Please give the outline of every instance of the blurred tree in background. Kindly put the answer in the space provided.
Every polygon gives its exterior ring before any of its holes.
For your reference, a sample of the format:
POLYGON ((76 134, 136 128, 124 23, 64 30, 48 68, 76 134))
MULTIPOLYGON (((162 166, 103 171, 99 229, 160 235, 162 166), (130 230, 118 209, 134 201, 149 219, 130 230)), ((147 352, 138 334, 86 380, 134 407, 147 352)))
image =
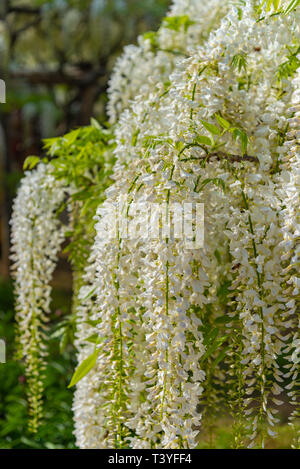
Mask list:
POLYGON ((11 202, 24 160, 28 155, 40 153, 42 138, 60 135, 72 128, 88 124, 92 115, 102 121, 106 119, 105 109, 107 84, 116 58, 126 44, 135 42, 138 34, 157 27, 169 4, 170 0, 0 0, 0 78, 5 79, 7 90, 7 103, 0 106, 1 124, 0 128, 1 230, 1 275, 7 278, 9 269, 8 259, 9 239, 8 221, 10 216, 11 202))

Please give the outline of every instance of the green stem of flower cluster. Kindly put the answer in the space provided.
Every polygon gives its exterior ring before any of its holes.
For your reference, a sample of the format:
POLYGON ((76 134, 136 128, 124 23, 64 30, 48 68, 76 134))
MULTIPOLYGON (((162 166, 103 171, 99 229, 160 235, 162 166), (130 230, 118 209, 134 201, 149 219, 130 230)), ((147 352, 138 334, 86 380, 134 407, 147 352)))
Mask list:
MULTIPOLYGON (((264 377, 265 363, 265 342, 264 344, 265 332, 264 319, 262 307, 260 307, 259 310, 261 321, 261 345, 262 373, 260 374, 261 394, 261 400, 260 413, 261 421, 264 413, 263 406, 264 393, 265 385, 264 377)), ((254 232, 252 220, 250 212, 248 216, 248 221, 250 232, 252 236, 252 242, 253 252, 256 259, 257 256, 257 249, 256 244, 254 238, 254 232)), ((258 271, 256 262, 254 262, 257 279, 258 287, 258 292, 261 300, 263 296, 262 291, 262 283, 260 274, 258 271)), ((246 196, 243 190, 242 195, 244 203, 246 209, 249 210, 249 204, 246 196)), ((264 432, 261 432, 261 445, 263 448, 264 440, 264 432)))

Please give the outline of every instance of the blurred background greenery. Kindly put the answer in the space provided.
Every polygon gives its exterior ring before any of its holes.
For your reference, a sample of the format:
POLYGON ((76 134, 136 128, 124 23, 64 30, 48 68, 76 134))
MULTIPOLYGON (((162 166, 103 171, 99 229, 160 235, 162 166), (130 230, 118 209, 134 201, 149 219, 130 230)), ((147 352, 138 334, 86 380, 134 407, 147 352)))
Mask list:
POLYGON ((66 338, 62 329, 56 326, 61 323, 62 316, 67 314, 69 310, 68 294, 58 288, 54 289, 52 313, 50 323, 49 360, 46 375, 46 381, 44 421, 37 435, 29 434, 27 427, 27 404, 25 394, 26 381, 22 363, 14 361, 14 326, 13 293, 11 281, 0 281, 0 337, 5 338, 7 349, 7 364, 0 364, 0 449, 23 449, 21 448, 46 449, 74 448, 72 413, 71 409, 72 403, 72 392, 67 387, 75 367, 75 354, 71 343, 66 344, 66 338))
POLYGON ((14 361, 14 307, 12 283, 9 277, 9 223, 12 201, 22 174, 23 163, 28 155, 42 154, 42 138, 61 135, 72 129, 89 123, 92 115, 102 122, 106 122, 107 84, 116 59, 126 44, 135 43, 139 34, 158 27, 170 4, 170 0, 0 0, 0 78, 5 80, 7 91, 6 104, 0 104, 0 337, 5 339, 7 346, 7 364, 0 364, 0 448, 74 448, 72 413, 72 390, 67 389, 75 364, 75 352, 72 344, 72 331, 70 325, 64 328, 64 319, 70 312, 71 278, 66 258, 61 258, 55 275, 50 332, 50 351, 46 382, 45 405, 45 422, 36 437, 27 432, 27 405, 25 397, 26 382, 22 363, 14 361))

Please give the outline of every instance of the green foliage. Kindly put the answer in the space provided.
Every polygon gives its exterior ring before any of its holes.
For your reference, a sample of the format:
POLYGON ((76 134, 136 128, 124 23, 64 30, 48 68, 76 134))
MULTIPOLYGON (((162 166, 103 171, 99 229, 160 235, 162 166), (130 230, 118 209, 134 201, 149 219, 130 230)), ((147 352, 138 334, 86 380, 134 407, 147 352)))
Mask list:
MULTIPOLYGON (((185 151, 191 148, 196 147, 202 148, 207 155, 203 162, 213 153, 218 151, 225 144, 219 140, 228 132, 232 134, 234 141, 240 141, 242 156, 246 155, 247 149, 250 142, 246 132, 241 128, 233 125, 219 114, 215 114, 214 117, 221 128, 214 124, 200 119, 200 121, 204 128, 210 133, 210 137, 203 135, 197 135, 194 141, 184 145, 181 141, 178 156, 183 162, 192 159, 196 159, 193 157, 183 159, 182 156, 185 151)), ((205 180, 201 187, 202 189, 209 181, 224 189, 224 182, 218 178, 214 178, 205 180)))
POLYGON ((241 145, 241 147, 242 155, 246 154, 248 145, 249 143, 249 139, 247 135, 244 130, 243 130, 240 128, 234 127, 229 130, 233 135, 234 139, 235 140, 239 140, 241 145))
MULTIPOLYGON (((220 329, 218 328, 214 328, 214 326, 206 337, 205 336, 204 344, 206 347, 206 351, 201 360, 201 363, 205 362, 208 358, 212 356, 214 353, 228 338, 226 335, 220 335, 220 329)), ((213 361, 212 366, 215 367, 216 365, 220 360, 219 355, 221 354, 218 354, 217 358, 213 361)), ((221 353, 225 352, 222 348, 221 353)))
POLYGON ((197 143, 205 145, 210 146, 214 143, 213 142, 209 137, 201 135, 198 135, 196 138, 197 143))
POLYGON ((300 0, 291 0, 291 1, 287 7, 284 11, 285 16, 286 15, 288 14, 295 9, 300 5, 300 0))
POLYGON ((201 120, 202 125, 213 135, 220 135, 221 132, 219 128, 216 126, 208 122, 201 120))
POLYGON ((290 53, 290 55, 288 56, 286 61, 281 64, 278 68, 277 75, 276 73, 276 78, 280 81, 284 79, 289 79, 287 78, 292 77, 300 66, 300 61, 298 57, 300 52, 300 46, 298 46, 293 52, 289 47, 288 49, 290 53))
POLYGON ((231 63, 231 66, 235 69, 237 69, 240 73, 242 70, 246 71, 247 67, 247 56, 246 54, 242 52, 233 56, 231 63))
POLYGON ((186 32, 189 27, 190 26, 194 24, 194 22, 186 15, 182 15, 184 16, 169 16, 164 18, 163 22, 163 26, 174 31, 178 32, 183 28, 184 32, 186 32))
POLYGON ((75 372, 68 387, 70 388, 71 387, 75 385, 82 379, 93 369, 96 364, 97 358, 99 354, 99 350, 95 349, 93 353, 80 363, 75 372))
POLYGON ((63 317, 65 318, 57 324, 54 328, 53 332, 49 336, 51 340, 59 340, 59 349, 62 354, 65 351, 67 346, 74 343, 75 335, 75 331, 76 327, 73 315, 68 315, 63 317))
MULTIPOLYGON (((291 0, 289 4, 288 4, 286 8, 283 8, 283 4, 282 0, 263 0, 263 2, 259 5, 258 10, 258 12, 260 15, 265 5, 266 12, 271 14, 269 15, 272 16, 276 16, 280 14, 287 15, 297 8, 300 4, 300 0, 291 0)), ((262 20, 266 18, 265 17, 263 17, 258 20, 262 20)))
MULTIPOLYGON (((7 364, 0 364, 0 449, 74 449, 74 444, 72 416, 72 393, 67 390, 67 384, 70 378, 74 364, 74 349, 70 344, 61 354, 58 338, 49 339, 50 360, 46 371, 44 421, 39 429, 38 434, 33 436, 28 430, 28 406, 24 396, 27 384, 25 377, 24 366, 14 358, 14 342, 15 338, 12 284, 0 281, 0 337, 5 339, 7 347, 7 364)), ((51 331, 55 330, 56 324, 59 318, 59 314, 65 314, 69 307, 69 294, 64 291, 55 291, 53 309, 61 308, 51 315, 51 331)))
MULTIPOLYGON (((73 227, 65 234, 70 241, 65 249, 69 254, 69 258, 78 271, 82 271, 86 263, 90 245, 94 235, 94 216, 99 205, 104 199, 104 190, 113 182, 110 178, 114 163, 113 148, 114 150, 113 135, 108 129, 104 129, 94 118, 91 125, 74 130, 62 137, 45 139, 45 149, 49 158, 49 162, 52 166, 55 177, 64 181, 65 186, 74 188, 70 196, 74 220, 73 227)), ((64 210, 65 204, 60 210, 64 210)))
POLYGON ((229 130, 229 129, 231 126, 230 122, 229 122, 221 116, 217 114, 215 115, 216 119, 221 127, 225 130, 229 130))
POLYGON ((277 12, 279 8, 281 1, 282 0, 264 0, 262 4, 261 3, 261 8, 265 5, 266 5, 266 9, 268 13, 269 12, 273 6, 274 11, 277 12))
POLYGON ((157 32, 151 31, 149 31, 143 35, 144 40, 149 41, 151 45, 153 50, 157 49, 159 46, 158 40, 158 36, 157 32))
POLYGON ((196 187, 195 191, 197 192, 201 192, 204 188, 204 187, 210 183, 214 184, 215 186, 224 190, 225 190, 225 184, 223 180, 219 178, 208 178, 204 180, 203 180, 199 188, 197 189, 196 187))
POLYGON ((40 161, 40 158, 36 156, 28 156, 25 161, 23 167, 24 170, 31 170, 35 168, 40 161))

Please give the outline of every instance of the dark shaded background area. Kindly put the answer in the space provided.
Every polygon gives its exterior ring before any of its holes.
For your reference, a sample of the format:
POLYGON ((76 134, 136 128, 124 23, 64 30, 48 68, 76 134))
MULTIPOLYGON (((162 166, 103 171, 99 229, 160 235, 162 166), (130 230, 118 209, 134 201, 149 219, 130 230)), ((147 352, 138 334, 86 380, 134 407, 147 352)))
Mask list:
POLYGON ((49 352, 45 396, 45 421, 35 437, 27 431, 27 405, 25 396, 26 382, 23 365, 14 359, 14 304, 12 283, 9 278, 9 223, 12 201, 22 174, 23 162, 28 155, 42 155, 42 138, 61 135, 73 128, 90 123, 91 115, 102 122, 106 122, 107 83, 116 59, 121 53, 124 45, 135 42, 138 34, 157 28, 169 5, 170 0, 0 0, 0 78, 5 80, 7 91, 6 104, 0 104, 0 337, 5 339, 7 347, 7 364, 0 364, 0 448, 74 448, 72 413, 71 409, 73 392, 67 387, 75 367, 75 353, 72 343, 72 324, 64 320, 70 312, 70 301, 71 279, 66 259, 62 256, 55 277, 49 336, 49 352))

